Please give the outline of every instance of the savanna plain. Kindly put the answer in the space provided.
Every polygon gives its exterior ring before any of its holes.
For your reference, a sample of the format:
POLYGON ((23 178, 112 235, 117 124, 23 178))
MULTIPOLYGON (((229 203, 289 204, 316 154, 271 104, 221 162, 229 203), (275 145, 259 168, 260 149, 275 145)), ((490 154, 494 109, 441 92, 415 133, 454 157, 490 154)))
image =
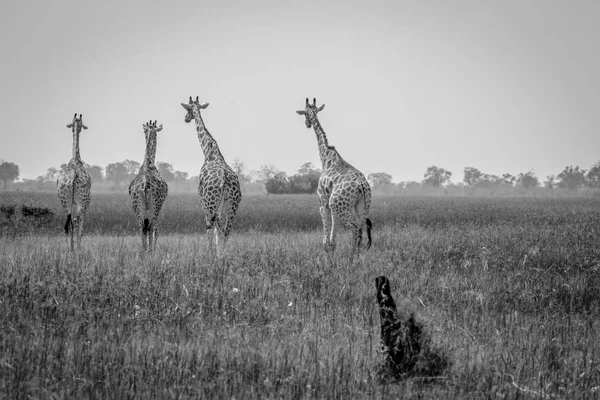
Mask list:
POLYGON ((0 397, 17 399, 86 398, 281 398, 286 399, 333 398, 600 398, 600 199, 537 199, 374 197, 371 209, 374 245, 351 266, 346 265, 351 233, 344 231, 338 236, 337 266, 328 266, 321 247, 322 231, 316 196, 244 196, 223 261, 207 256, 203 217, 197 195, 171 194, 165 204, 156 252, 142 255, 136 222, 125 194, 93 194, 80 253, 70 254, 63 229, 64 219, 55 193, 4 193, 0 194, 0 204, 32 204, 51 208, 56 213, 45 225, 21 221, 16 231, 4 224, 0 244, 0 397), (397 379, 383 378, 379 317, 374 282, 379 275, 388 276, 398 307, 415 313, 449 363, 441 375, 430 377, 408 376, 397 379))

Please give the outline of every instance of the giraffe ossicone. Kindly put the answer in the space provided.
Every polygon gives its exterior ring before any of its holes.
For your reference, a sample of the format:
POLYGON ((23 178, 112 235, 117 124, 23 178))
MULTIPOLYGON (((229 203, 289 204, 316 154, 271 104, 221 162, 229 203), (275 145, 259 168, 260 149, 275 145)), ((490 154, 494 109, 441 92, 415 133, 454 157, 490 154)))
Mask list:
POLYGON ((163 130, 163 124, 157 125, 157 120, 142 124, 146 142, 144 160, 139 172, 129 186, 129 194, 133 209, 139 225, 142 244, 142 250, 155 250, 158 236, 160 212, 168 194, 168 184, 158 171, 155 165, 156 150, 157 142, 157 133, 163 130))
POLYGON ((66 126, 72 131, 73 136, 72 157, 64 169, 61 171, 57 180, 57 193, 63 209, 67 215, 64 229, 66 234, 70 236, 70 250, 75 251, 75 236, 76 238, 76 247, 80 250, 83 231, 84 216, 90 204, 91 196, 91 179, 80 156, 79 141, 79 136, 82 129, 87 131, 88 127, 83 122, 82 114, 77 115, 75 112, 72 122, 66 126))
POLYGON ((367 251, 370 247, 372 242, 371 235, 372 223, 368 217, 371 201, 371 188, 363 173, 342 158, 334 146, 330 146, 325 133, 318 119, 317 114, 324 109, 324 104, 317 108, 316 97, 311 105, 306 97, 305 109, 296 111, 300 115, 305 116, 305 123, 307 128, 313 128, 316 134, 322 168, 317 190, 323 227, 323 247, 329 258, 330 263, 334 264, 334 253, 336 245, 336 235, 341 226, 351 229, 353 236, 349 264, 353 263, 355 253, 359 253, 362 240, 362 231, 366 228, 367 238, 367 251))
POLYGON ((188 104, 180 103, 187 112, 184 121, 188 123, 194 120, 196 124, 197 136, 204 154, 205 161, 200 169, 198 191, 201 199, 201 204, 205 218, 209 254, 213 254, 213 238, 216 243, 216 254, 218 258, 224 255, 226 245, 232 225, 242 197, 239 179, 237 175, 225 160, 216 141, 208 131, 201 117, 200 110, 208 108, 209 103, 200 103, 198 95, 194 101, 190 95, 188 104))

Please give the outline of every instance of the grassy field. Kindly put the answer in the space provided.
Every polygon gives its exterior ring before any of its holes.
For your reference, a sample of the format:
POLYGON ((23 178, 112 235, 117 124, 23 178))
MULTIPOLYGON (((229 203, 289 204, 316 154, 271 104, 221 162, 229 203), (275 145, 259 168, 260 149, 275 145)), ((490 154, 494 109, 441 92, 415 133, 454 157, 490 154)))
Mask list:
MULTIPOLYGON (((25 229, 16 239, 0 237, 0 398, 299 398, 598 398, 600 394, 600 201, 577 199, 495 199, 375 197, 372 205, 374 246, 350 269, 341 255, 336 268, 327 267, 321 248, 321 230, 316 197, 244 197, 224 262, 211 261, 205 254, 204 224, 196 195, 170 196, 165 206, 158 250, 151 256, 141 256, 135 223, 126 195, 94 195, 86 223, 83 250, 75 256, 68 255, 61 213, 44 227, 25 229), (375 299, 374 278, 386 274, 399 305, 415 312, 431 333, 434 343, 446 352, 452 364, 443 375, 433 379, 411 378, 396 382, 382 382, 377 372, 381 364, 379 315, 375 299)), ((21 203, 43 205, 60 212, 55 194, 7 194, 0 195, 0 204, 21 203)), ((348 253, 349 232, 339 238, 338 253, 348 253)))

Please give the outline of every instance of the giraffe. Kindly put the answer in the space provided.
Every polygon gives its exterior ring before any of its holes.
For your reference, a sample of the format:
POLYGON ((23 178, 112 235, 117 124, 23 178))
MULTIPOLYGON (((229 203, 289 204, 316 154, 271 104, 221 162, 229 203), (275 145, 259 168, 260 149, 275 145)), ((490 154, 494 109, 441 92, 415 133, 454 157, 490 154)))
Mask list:
POLYGON ((163 127, 162 124, 157 126, 157 121, 142 124, 146 141, 146 147, 144 161, 137 176, 134 178, 129 187, 129 195, 132 203, 133 209, 139 223, 143 251, 152 250, 156 247, 159 225, 159 215, 163 204, 168 194, 168 186, 165 180, 159 173, 155 165, 155 161, 157 140, 157 133, 161 131, 163 127))
POLYGON ((323 246, 331 264, 334 264, 334 253, 336 245, 336 235, 340 225, 351 229, 353 234, 352 246, 348 264, 352 265, 355 253, 359 253, 362 240, 362 228, 366 227, 367 239, 366 249, 370 249, 372 223, 368 217, 371 200, 371 188, 363 173, 342 158, 334 146, 330 146, 325 133, 317 117, 318 112, 322 111, 325 105, 316 106, 316 99, 310 104, 306 97, 305 109, 296 112, 300 115, 304 115, 307 129, 313 127, 317 138, 319 153, 322 164, 322 170, 318 185, 317 193, 320 204, 320 211, 323 227, 323 246))
POLYGON ((226 162, 215 140, 206 128, 199 111, 208 107, 208 103, 200 104, 197 96, 194 102, 190 96, 188 104, 180 103, 186 111, 185 122, 188 123, 195 119, 197 134, 205 159, 200 171, 198 191, 201 198, 201 205, 204 211, 209 254, 213 254, 213 236, 216 243, 216 254, 218 259, 223 255, 231 227, 242 197, 238 176, 226 162))
POLYGON ((72 156, 65 169, 61 171, 57 181, 57 191, 61 204, 67 215, 66 222, 64 228, 67 235, 70 233, 70 249, 73 253, 75 249, 75 243, 74 235, 77 234, 77 249, 81 248, 81 239, 83 232, 83 225, 85 213, 90 204, 91 194, 91 179, 89 174, 86 170, 80 157, 79 142, 79 136, 82 129, 87 130, 87 126, 83 124, 82 115, 77 118, 77 113, 75 113, 72 122, 66 126, 72 130, 73 136, 72 156))

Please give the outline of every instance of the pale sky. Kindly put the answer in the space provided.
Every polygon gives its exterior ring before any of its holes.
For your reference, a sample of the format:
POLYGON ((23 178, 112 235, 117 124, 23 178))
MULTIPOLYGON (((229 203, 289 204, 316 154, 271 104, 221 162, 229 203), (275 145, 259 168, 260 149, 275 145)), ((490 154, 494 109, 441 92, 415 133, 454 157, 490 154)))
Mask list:
POLYGON ((72 134, 66 127, 75 112, 83 114, 88 130, 81 133, 81 157, 85 162, 102 166, 127 159, 142 161, 145 146, 142 123, 154 118, 165 126, 158 139, 157 160, 171 162, 175 169, 197 175, 204 160, 193 124, 184 123, 185 111, 179 104, 194 95, 211 105, 201 115, 229 164, 239 157, 250 170, 264 164, 273 164, 291 174, 307 160, 320 167, 315 134, 294 111, 303 108, 306 96, 327 107, 318 115, 330 141, 344 158, 365 173, 388 172, 396 181, 421 180, 428 165, 438 165, 453 172, 452 181, 461 181, 466 165, 494 174, 534 171, 541 180, 571 164, 587 169, 600 159, 600 1, 581 1, 457 1, 269 1, 72 1, 20 0, 1 5, 0 24, 2 129, 0 133, 0 158, 19 164, 22 178, 33 178, 71 159, 72 134))

